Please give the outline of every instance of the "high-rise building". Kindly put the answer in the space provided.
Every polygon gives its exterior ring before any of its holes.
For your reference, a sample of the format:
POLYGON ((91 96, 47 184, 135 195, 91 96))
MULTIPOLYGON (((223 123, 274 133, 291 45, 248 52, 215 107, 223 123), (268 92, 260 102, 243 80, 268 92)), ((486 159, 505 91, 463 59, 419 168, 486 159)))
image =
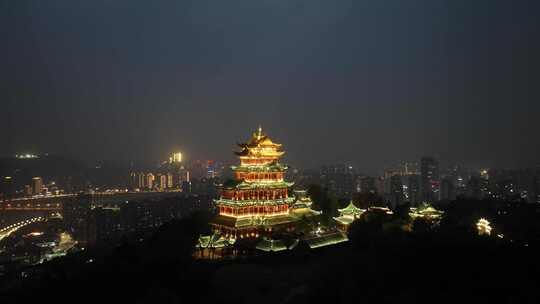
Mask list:
POLYGON ((146 180, 145 184, 146 188, 150 190, 154 189, 154 184, 155 178, 154 174, 150 173, 149 173, 147 174, 146 175, 146 180))
POLYGON ((426 202, 434 202, 438 199, 439 191, 439 182, 440 184, 439 175, 439 164, 437 160, 431 157, 422 157, 421 162, 421 181, 420 188, 422 196, 422 200, 426 202))
POLYGON ((396 174, 396 175, 391 176, 388 180, 389 180, 389 190, 386 194, 387 198, 393 208, 394 207, 400 205, 402 205, 404 201, 403 184, 401 179, 402 177, 401 176, 396 174))
POLYGON ((174 152, 169 159, 169 163, 173 164, 174 163, 181 163, 182 161, 182 153, 178 152, 174 152))
POLYGON ((415 175, 419 174, 419 169, 418 162, 404 162, 402 165, 403 176, 404 175, 415 175))
POLYGON ((142 172, 141 172, 137 174, 138 180, 138 188, 142 190, 143 189, 145 189, 147 185, 146 182, 146 174, 142 172))
POLYGON ((171 188, 170 189, 174 188, 174 175, 172 173, 168 173, 166 174, 167 180, 167 188, 171 188))
POLYGON ((443 200, 451 201, 456 199, 456 188, 453 181, 451 177, 446 177, 441 180, 440 193, 440 199, 443 200))
POLYGON ((0 177, 0 198, 5 197, 11 197, 15 194, 15 190, 13 180, 14 179, 10 176, 0 177))
POLYGON ((383 195, 385 192, 385 181, 384 177, 379 177, 375 179, 375 188, 377 193, 381 195, 383 195))
POLYGON ((455 191, 456 193, 456 197, 459 196, 464 196, 466 193, 466 188, 468 173, 463 167, 463 166, 456 164, 453 165, 448 168, 448 176, 451 180, 454 186, 455 191))
POLYGON ((74 237, 81 245, 86 246, 90 242, 89 227, 90 223, 89 218, 91 207, 91 203, 92 199, 91 195, 79 195, 81 196, 63 199, 62 209, 63 207, 63 221, 65 226, 74 237))
POLYGON ((138 176, 136 172, 131 172, 130 175, 130 185, 131 189, 134 189, 139 188, 138 185, 138 176))
POLYGON ((32 191, 34 195, 41 194, 43 189, 43 181, 41 177, 36 177, 32 178, 32 191))
POLYGON ((206 178, 208 173, 208 163, 205 161, 198 160, 193 163, 192 163, 189 171, 190 171, 191 178, 199 180, 203 178, 206 178))
POLYGON ((356 176, 355 171, 352 166, 343 164, 338 164, 340 165, 324 166, 321 168, 321 172, 320 179, 324 186, 338 198, 347 199, 351 199, 353 195, 356 191, 356 176))
POLYGON ((159 185, 158 186, 160 190, 164 190, 167 189, 167 175, 159 174, 158 177, 158 181, 159 185))
POLYGON ((469 180, 467 184, 467 191, 466 195, 468 198, 477 199, 484 199, 486 194, 486 189, 487 181, 483 179, 478 175, 480 174, 473 174, 469 180))
POLYGON ((396 166, 389 167, 384 170, 384 177, 386 178, 390 178, 390 177, 395 175, 406 176, 414 174, 419 174, 418 162, 402 162, 396 166))
POLYGON ((32 186, 28 185, 25 185, 24 192, 26 196, 32 196, 33 193, 32 186))
POLYGON ((372 193, 376 193, 377 191, 375 185, 375 178, 367 176, 366 177, 362 177, 360 180, 360 187, 359 192, 361 192, 368 193, 366 192, 372 193))
POLYGON ((408 176, 407 177, 407 193, 408 199, 412 206, 418 206, 421 201, 420 194, 420 175, 416 174, 412 174, 408 176))

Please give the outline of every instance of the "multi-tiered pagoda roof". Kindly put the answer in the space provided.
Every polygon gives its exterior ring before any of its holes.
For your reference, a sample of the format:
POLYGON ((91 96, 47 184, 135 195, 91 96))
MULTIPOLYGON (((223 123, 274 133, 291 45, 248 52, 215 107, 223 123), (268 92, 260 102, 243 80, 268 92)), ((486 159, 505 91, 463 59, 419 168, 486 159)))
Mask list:
MULTIPOLYGON (((278 162, 285 152, 281 150, 282 145, 275 142, 262 132, 262 128, 259 128, 246 143, 237 144, 242 149, 234 154, 239 156, 240 164, 231 167, 234 175, 233 179, 223 184, 220 197, 215 203, 219 211, 219 215, 214 222, 216 228, 226 235, 234 237, 258 236, 261 230, 270 231, 276 226, 298 221, 297 212, 292 211, 298 207, 295 196, 290 194, 290 189, 294 183, 285 181, 284 174, 288 167, 278 162)), ((310 204, 303 204, 304 209, 309 209, 310 204)))
POLYGON ((337 210, 340 214, 340 216, 338 217, 334 217, 334 221, 335 219, 339 224, 347 226, 349 225, 361 216, 366 211, 365 209, 361 209, 355 206, 351 200, 350 202, 345 208, 339 209, 337 210))
POLYGON ((275 143, 267 136, 262 133, 262 129, 260 126, 257 132, 253 133, 252 138, 246 143, 238 143, 238 146, 242 149, 234 154, 243 157, 271 157, 280 158, 285 153, 281 149, 282 144, 275 143))

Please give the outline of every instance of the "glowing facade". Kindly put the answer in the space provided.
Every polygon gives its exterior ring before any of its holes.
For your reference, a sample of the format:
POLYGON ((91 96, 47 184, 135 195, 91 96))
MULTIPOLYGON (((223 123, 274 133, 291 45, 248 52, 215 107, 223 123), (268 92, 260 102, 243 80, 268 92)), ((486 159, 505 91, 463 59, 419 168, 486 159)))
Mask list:
POLYGON ((235 153, 239 158, 240 164, 232 167, 234 178, 222 186, 220 198, 214 202, 219 211, 219 215, 212 224, 217 232, 231 238, 257 237, 271 232, 278 225, 290 230, 294 228, 288 224, 298 221, 302 216, 319 214, 309 208, 311 202, 306 202, 306 198, 302 198, 297 207, 295 196, 288 192, 293 183, 284 181, 284 173, 288 168, 278 162, 284 153, 281 149, 281 144, 276 143, 263 133, 260 127, 247 143, 238 144, 241 150, 235 153))
POLYGON ((169 163, 181 163, 182 161, 182 153, 178 152, 174 153, 173 153, 169 159, 169 163))
POLYGON ((484 218, 480 218, 476 225, 477 226, 477 230, 479 235, 491 235, 491 233, 492 229, 491 224, 488 220, 484 218))

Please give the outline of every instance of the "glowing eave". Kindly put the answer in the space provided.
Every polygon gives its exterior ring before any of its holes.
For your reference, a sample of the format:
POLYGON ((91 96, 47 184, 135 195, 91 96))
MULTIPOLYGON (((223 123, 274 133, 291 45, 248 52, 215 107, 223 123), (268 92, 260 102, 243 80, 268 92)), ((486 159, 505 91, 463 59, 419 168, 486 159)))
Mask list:
POLYGON ((237 219, 239 220, 244 219, 263 218, 267 218, 284 217, 282 216, 287 215, 290 213, 287 211, 282 211, 284 212, 279 212, 267 213, 263 215, 255 213, 251 214, 237 215, 233 215, 228 213, 224 213, 220 214, 220 216, 237 219))
POLYGON ((274 181, 266 182, 256 181, 252 182, 244 181, 236 186, 234 189, 241 190, 250 190, 255 189, 260 190, 269 189, 267 190, 274 189, 279 189, 292 187, 294 184, 294 182, 290 182, 280 181, 278 182, 274 181))
POLYGON ((293 202, 295 198, 289 197, 287 198, 280 199, 262 200, 234 200, 222 198, 219 199, 214 201, 215 203, 219 205, 220 204, 233 206, 237 206, 256 205, 261 206, 277 204, 288 204, 293 202))
POLYGON ((284 152, 277 152, 271 153, 267 152, 265 153, 249 152, 249 154, 247 155, 242 155, 238 157, 241 159, 248 159, 252 160, 256 159, 273 158, 277 158, 281 157, 286 153, 284 152))

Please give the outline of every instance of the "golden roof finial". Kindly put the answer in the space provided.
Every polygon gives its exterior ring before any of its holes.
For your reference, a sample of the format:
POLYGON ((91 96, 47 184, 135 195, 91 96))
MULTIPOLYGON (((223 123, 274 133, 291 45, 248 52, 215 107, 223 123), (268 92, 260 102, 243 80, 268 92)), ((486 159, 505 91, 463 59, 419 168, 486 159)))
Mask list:
POLYGON ((258 128, 257 139, 261 139, 262 137, 262 128, 260 124, 258 128))

